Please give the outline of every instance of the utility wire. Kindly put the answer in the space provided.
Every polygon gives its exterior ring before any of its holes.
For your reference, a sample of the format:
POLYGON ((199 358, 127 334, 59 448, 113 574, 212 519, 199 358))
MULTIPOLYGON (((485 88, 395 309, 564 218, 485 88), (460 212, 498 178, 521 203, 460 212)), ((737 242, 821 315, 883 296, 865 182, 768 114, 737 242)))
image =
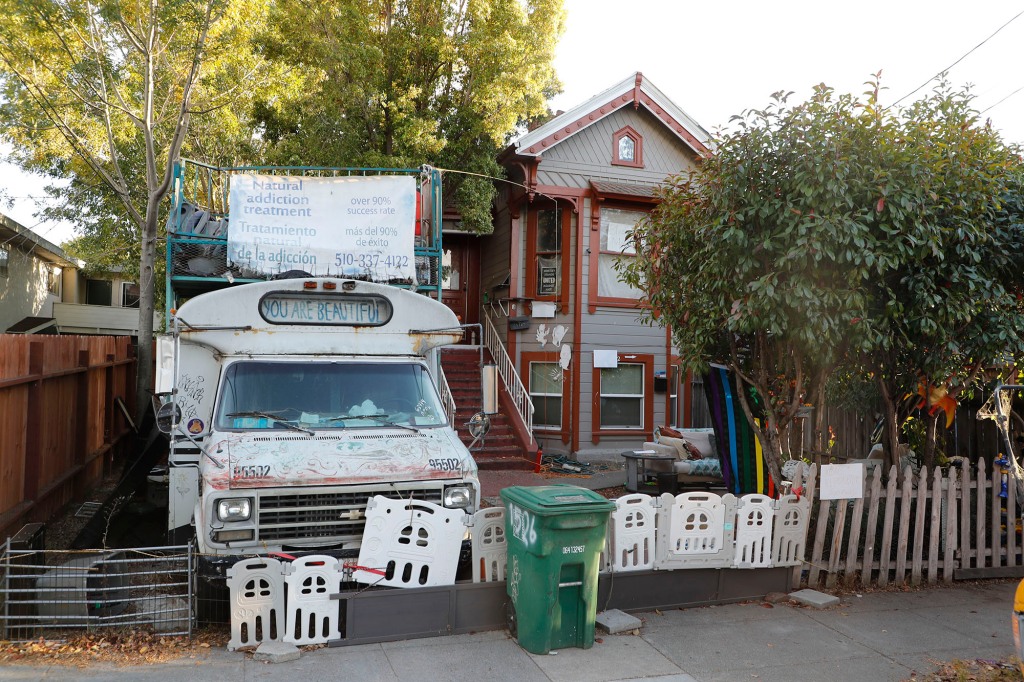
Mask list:
POLYGON ((1008 25, 1024 14, 1024 9, 998 28, 990 35, 973 48, 967 52, 949 66, 941 70, 920 85, 912 91, 894 102, 889 108, 894 107, 904 100, 916 93, 928 84, 944 73, 950 70, 1004 29, 1008 25))
POLYGON ((1024 84, 995 103, 980 112, 979 111, 979 116, 986 113, 993 108, 1004 102, 1011 97, 1024 89, 1024 84))

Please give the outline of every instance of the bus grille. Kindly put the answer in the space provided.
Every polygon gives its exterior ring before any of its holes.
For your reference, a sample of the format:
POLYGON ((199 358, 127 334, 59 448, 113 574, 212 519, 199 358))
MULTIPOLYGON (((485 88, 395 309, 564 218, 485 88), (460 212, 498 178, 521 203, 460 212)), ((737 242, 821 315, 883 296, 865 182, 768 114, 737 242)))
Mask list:
POLYGON ((440 505, 442 501, 442 490, 438 488, 416 488, 399 490, 389 489, 384 490, 351 492, 269 494, 260 493, 258 517, 258 540, 286 544, 290 541, 299 542, 317 538, 333 538, 349 540, 361 538, 365 523, 365 511, 369 497, 379 495, 392 499, 412 499, 431 502, 440 505))

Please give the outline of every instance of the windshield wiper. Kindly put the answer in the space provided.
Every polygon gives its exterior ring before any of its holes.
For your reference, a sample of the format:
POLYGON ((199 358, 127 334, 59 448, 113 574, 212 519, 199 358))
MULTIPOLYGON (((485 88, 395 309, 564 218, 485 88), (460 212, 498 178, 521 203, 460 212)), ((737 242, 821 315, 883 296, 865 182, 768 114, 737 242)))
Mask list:
POLYGON ((241 412, 228 413, 226 416, 230 418, 241 417, 263 418, 268 419, 281 424, 287 428, 301 432, 311 436, 315 435, 312 431, 293 423, 279 415, 273 413, 260 411, 245 411, 241 412))
POLYGON ((387 413, 379 413, 381 414, 363 415, 354 415, 347 418, 352 419, 370 419, 384 425, 408 430, 419 434, 421 430, 411 425, 396 423, 390 419, 391 415, 387 413))

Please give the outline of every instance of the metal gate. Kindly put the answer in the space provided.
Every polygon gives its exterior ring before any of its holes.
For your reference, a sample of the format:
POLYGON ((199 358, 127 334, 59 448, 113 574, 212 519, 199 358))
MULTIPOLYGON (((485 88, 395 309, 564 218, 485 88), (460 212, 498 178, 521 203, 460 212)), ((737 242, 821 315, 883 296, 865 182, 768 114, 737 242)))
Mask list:
POLYGON ((164 635, 191 635, 193 619, 192 601, 193 549, 188 546, 70 551, 15 547, 8 538, 0 556, 0 640, 21 641, 42 637, 56 638, 109 629, 146 629, 164 635))

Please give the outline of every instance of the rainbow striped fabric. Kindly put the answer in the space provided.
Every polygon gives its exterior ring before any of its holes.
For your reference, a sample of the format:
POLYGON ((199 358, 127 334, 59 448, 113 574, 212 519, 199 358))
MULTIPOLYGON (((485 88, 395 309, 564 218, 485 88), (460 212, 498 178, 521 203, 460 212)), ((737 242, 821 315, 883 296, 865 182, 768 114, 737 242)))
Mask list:
MULTIPOLYGON (((725 367, 712 365, 708 374, 704 375, 704 388, 708 404, 724 481, 727 489, 735 495, 756 493, 777 497, 778 493, 769 473, 761 445, 747 420, 736 393, 736 387, 731 372, 725 367)), ((756 419, 764 412, 758 396, 754 393, 750 398, 752 412, 756 419)))

